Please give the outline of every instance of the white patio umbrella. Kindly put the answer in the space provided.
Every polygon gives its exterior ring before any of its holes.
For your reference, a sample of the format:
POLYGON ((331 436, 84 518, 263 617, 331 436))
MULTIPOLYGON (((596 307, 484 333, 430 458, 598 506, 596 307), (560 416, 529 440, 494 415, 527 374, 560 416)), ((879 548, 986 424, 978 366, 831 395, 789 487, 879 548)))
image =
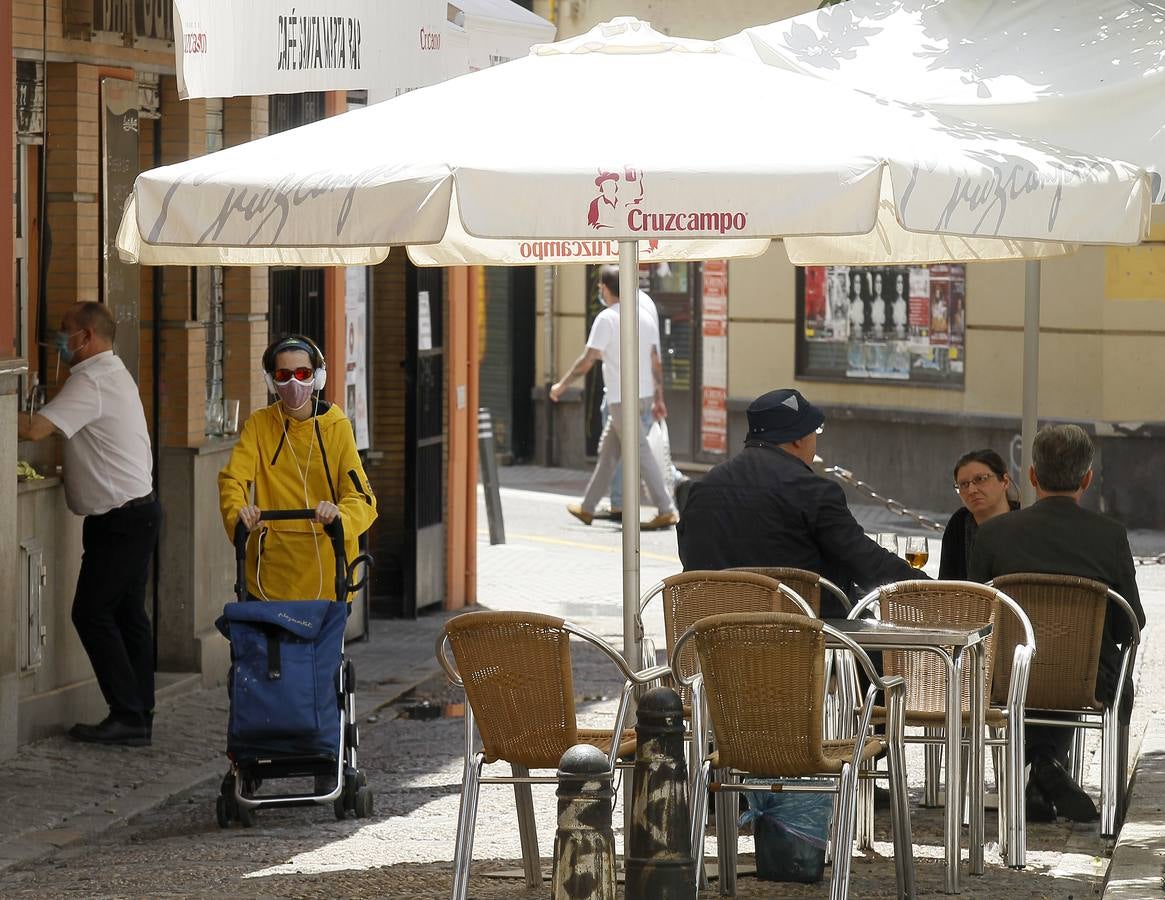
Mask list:
MULTIPOLYGON (((139 176, 118 236, 124 258, 154 264, 362 264, 382 260, 391 245, 409 245, 415 254, 440 263, 449 236, 459 263, 509 263, 514 242, 618 242, 622 296, 635 296, 640 241, 659 241, 655 258, 664 258, 669 242, 703 240, 709 258, 755 251, 755 242, 784 237, 791 253, 828 262, 837 247, 864 260, 934 261, 1059 255, 1079 243, 1137 243, 1147 230, 1149 199, 1145 173, 1132 165, 1068 152, 1008 134, 987 133, 919 107, 884 101, 734 57, 705 42, 668 37, 635 20, 619 18, 575 39, 534 48, 529 57, 423 89, 373 106, 139 176), (677 140, 672 130, 652 127, 653 110, 665 92, 669 102, 714 112, 708 124, 677 140)), ((639 494, 625 496, 623 539, 625 651, 638 660, 633 622, 639 595, 639 494)), ((622 392, 637 394, 637 316, 621 318, 622 392)), ((639 484, 638 445, 631 440, 622 448, 626 484, 639 484)), ((622 405, 624 434, 639 428, 635 404, 622 405)))
MULTIPOLYGON (((1150 170, 1154 203, 1165 203, 1165 5, 1145 0, 1091 0, 1085 4, 1047 0, 850 0, 842 4, 747 29, 716 43, 730 52, 790 71, 899 100, 926 104, 937 110, 991 127, 1022 130, 1026 135, 1079 150, 1129 160, 1150 170)), ((1022 470, 1027 472, 1037 422, 1041 264, 1035 259, 1027 264, 1025 295, 1022 436, 1022 470)), ((1025 505, 1034 500, 1034 489, 1025 477, 1019 480, 1025 505)))

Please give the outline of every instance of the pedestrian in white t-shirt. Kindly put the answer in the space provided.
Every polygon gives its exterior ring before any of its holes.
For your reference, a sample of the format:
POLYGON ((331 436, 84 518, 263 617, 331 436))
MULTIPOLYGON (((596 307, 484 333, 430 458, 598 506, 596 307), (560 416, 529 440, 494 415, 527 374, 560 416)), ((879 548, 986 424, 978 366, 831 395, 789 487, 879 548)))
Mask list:
POLYGON ((65 313, 55 344, 71 372, 55 398, 38 413, 19 418, 18 435, 21 440, 39 440, 57 432, 65 438, 63 472, 66 502, 74 513, 85 517, 82 535, 83 554, 71 616, 109 709, 109 715, 98 725, 76 724, 68 733, 74 740, 145 747, 151 743, 154 696, 153 629, 144 607, 148 568, 157 542, 162 513, 153 492, 151 446, 137 384, 112 349, 117 327, 107 307, 99 302, 77 302, 65 313))
MULTIPOLYGON (((550 398, 556 403, 571 381, 589 371, 601 359, 608 410, 608 419, 600 443, 597 463, 581 503, 568 505, 568 511, 586 524, 590 525, 599 501, 607 492, 621 455, 622 431, 620 384, 620 315, 618 267, 604 266, 600 275, 600 289, 602 301, 606 307, 594 320, 585 349, 562 379, 551 387, 550 398)), ((641 475, 658 510, 657 515, 644 524, 644 528, 663 528, 679 520, 659 467, 647 443, 647 429, 642 426, 645 415, 657 411, 660 418, 666 415, 659 359, 659 338, 656 316, 637 303, 636 312, 639 317, 639 396, 636 400, 638 408, 641 475)))

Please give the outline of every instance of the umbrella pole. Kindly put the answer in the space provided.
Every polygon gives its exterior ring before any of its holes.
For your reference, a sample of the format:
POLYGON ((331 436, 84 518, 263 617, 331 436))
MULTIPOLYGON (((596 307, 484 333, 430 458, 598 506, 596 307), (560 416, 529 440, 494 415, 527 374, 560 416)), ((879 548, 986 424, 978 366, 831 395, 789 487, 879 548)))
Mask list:
POLYGON ((1031 259, 1025 263, 1025 277, 1024 353, 1021 446, 1020 497, 1022 506, 1026 507, 1035 502, 1035 490, 1028 475, 1032 462, 1032 447, 1037 426, 1039 358, 1041 283, 1041 261, 1031 259))
POLYGON ((620 312, 620 365, 621 427, 622 431, 621 454, 624 487, 622 513, 623 608, 624 654, 629 665, 635 670, 641 669, 639 645, 635 624, 640 592, 640 476, 639 443, 640 423, 638 407, 639 385, 638 241, 622 239, 619 244, 620 312))

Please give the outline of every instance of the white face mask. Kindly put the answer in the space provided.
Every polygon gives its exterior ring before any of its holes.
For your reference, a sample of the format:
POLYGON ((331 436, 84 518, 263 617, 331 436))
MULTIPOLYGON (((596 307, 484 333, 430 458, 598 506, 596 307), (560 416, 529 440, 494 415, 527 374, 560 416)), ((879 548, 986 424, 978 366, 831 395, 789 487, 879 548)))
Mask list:
POLYGON ((293 378, 285 384, 275 384, 276 392, 285 407, 293 411, 299 410, 310 401, 314 382, 301 382, 293 378))

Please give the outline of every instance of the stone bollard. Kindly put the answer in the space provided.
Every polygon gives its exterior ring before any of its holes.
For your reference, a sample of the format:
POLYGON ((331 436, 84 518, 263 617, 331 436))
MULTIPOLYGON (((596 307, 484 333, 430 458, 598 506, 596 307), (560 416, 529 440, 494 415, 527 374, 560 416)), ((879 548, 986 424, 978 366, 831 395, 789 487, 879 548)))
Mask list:
POLYGON ((687 900, 696 896, 695 871, 691 848, 690 819, 682 701, 672 688, 660 687, 646 693, 638 703, 637 750, 632 792, 631 829, 627 838, 626 869, 626 900, 687 900))
POLYGON ((614 794, 607 755, 593 745, 578 744, 568 749, 562 756, 558 773, 558 825, 555 837, 551 900, 614 900, 616 879, 614 841, 612 826, 612 802, 614 794))

